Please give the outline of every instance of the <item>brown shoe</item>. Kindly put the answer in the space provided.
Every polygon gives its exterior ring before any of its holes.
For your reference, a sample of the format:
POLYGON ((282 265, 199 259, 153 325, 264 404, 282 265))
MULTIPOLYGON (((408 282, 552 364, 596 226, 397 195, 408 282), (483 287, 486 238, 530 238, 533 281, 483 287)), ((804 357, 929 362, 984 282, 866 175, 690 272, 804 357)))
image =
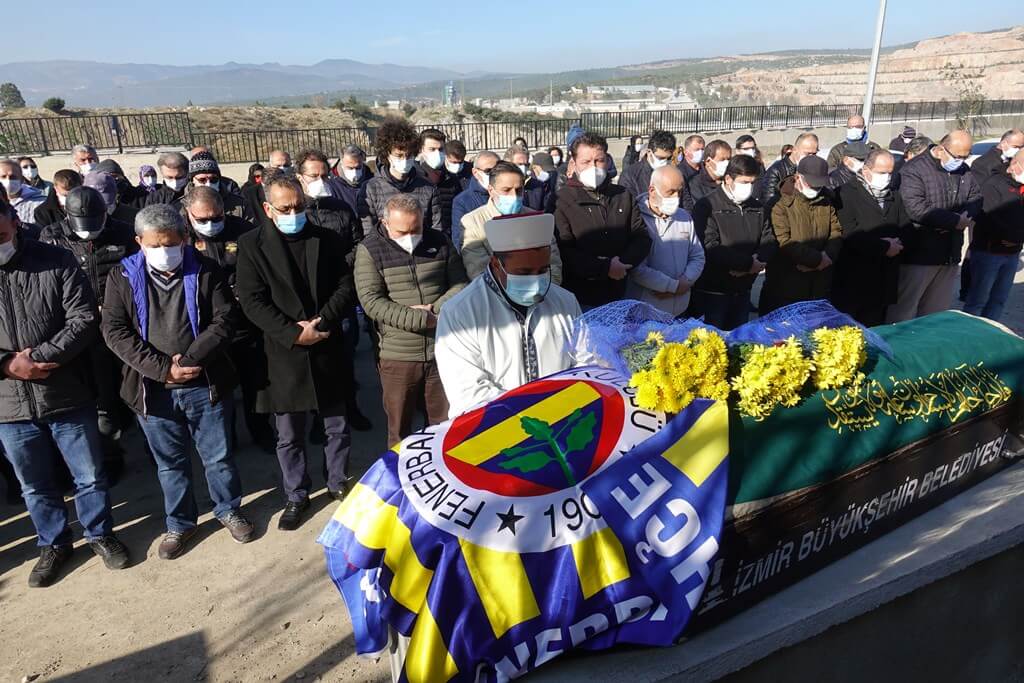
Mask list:
POLYGON ((251 522, 238 510, 233 510, 218 519, 223 526, 228 529, 233 539, 238 543, 242 544, 250 542, 255 537, 255 529, 251 522))
POLYGON ((167 532, 159 545, 158 554, 161 559, 170 560, 175 559, 185 552, 187 544, 196 533, 197 529, 193 528, 186 531, 180 532, 167 532))

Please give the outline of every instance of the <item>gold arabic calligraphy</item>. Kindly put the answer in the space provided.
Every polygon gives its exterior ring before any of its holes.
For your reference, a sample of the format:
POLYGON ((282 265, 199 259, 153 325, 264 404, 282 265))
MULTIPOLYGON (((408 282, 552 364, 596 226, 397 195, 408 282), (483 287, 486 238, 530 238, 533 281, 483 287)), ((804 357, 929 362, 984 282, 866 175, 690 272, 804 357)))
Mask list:
POLYGON ((899 425, 917 419, 927 422, 934 416, 943 417, 954 423, 980 406, 990 410, 1008 401, 1013 391, 994 373, 979 362, 975 365, 962 364, 954 368, 941 370, 924 377, 898 379, 890 376, 891 385, 887 387, 877 380, 868 379, 855 386, 822 392, 821 396, 829 413, 829 426, 841 434, 844 429, 863 431, 879 426, 880 415, 891 416, 899 425))

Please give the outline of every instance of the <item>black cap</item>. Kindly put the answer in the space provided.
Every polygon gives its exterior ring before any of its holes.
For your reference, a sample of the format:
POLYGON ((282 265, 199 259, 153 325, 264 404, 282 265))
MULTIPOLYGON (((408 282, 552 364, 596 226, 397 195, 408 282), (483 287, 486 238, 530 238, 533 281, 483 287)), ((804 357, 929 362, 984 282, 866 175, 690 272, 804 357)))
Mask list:
POLYGON ((100 231, 104 226, 107 214, 107 206, 101 194, 91 187, 81 186, 68 191, 65 207, 72 230, 90 232, 100 231))
POLYGON ((115 176, 124 177, 124 172, 117 162, 112 159, 106 159, 98 163, 95 170, 107 173, 115 176))
POLYGON ((803 158, 798 164, 797 171, 803 178, 806 184, 815 189, 819 189, 828 185, 828 166, 827 161, 816 155, 811 155, 803 158))
POLYGON ((867 145, 862 140, 848 143, 843 153, 843 157, 851 157, 858 160, 863 161, 866 159, 870 151, 867 145))
POLYGON ((531 164, 539 166, 544 171, 550 173, 555 171, 556 169, 550 154, 546 152, 535 152, 532 157, 531 164))

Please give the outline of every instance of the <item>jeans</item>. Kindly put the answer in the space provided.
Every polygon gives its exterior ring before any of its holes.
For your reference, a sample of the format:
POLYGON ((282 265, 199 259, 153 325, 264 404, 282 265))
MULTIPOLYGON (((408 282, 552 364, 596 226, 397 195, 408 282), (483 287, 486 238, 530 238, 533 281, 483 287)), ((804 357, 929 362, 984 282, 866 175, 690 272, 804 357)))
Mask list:
POLYGON ((972 250, 970 259, 971 267, 971 280, 963 311, 975 315, 980 315, 992 320, 998 320, 1001 316, 1013 284, 1019 260, 1019 254, 998 254, 972 250))
POLYGON ((163 491, 167 530, 171 532, 184 532, 196 527, 198 519, 198 509, 194 494, 190 445, 194 446, 204 467, 210 496, 214 504, 214 515, 219 518, 240 507, 241 499, 241 482, 232 454, 231 431, 233 408, 231 397, 225 397, 217 404, 211 404, 208 386, 168 389, 158 384, 147 382, 147 415, 138 418, 157 465, 159 482, 163 491))
POLYGON ((741 293, 717 293, 702 291, 695 291, 693 295, 693 305, 697 313, 702 314, 705 322, 722 330, 731 330, 749 321, 750 312, 751 294, 749 290, 741 293))
MULTIPOLYGON (((275 413, 275 422, 278 433, 277 455, 282 473, 283 487, 289 502, 300 502, 307 500, 312 487, 306 454, 306 430, 309 413, 275 413)), ((327 440, 324 452, 326 464, 328 489, 336 491, 348 480, 347 469, 351 445, 351 434, 345 416, 323 416, 324 428, 327 440)))
POLYGON ((113 523, 107 485, 102 466, 102 454, 95 407, 89 407, 61 414, 47 419, 0 424, 0 443, 19 480, 29 513, 37 533, 39 546, 64 545, 73 541, 57 469, 59 457, 63 457, 73 477, 75 488, 75 507, 87 540, 113 534, 113 523))

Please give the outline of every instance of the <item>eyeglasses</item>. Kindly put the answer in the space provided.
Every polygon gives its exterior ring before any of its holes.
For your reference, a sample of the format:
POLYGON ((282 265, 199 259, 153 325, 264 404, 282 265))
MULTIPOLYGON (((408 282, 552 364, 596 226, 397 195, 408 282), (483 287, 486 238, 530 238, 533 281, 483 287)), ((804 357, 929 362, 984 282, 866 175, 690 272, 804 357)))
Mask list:
POLYGON ((948 148, 943 145, 942 148, 948 155, 954 158, 959 160, 966 161, 970 156, 969 152, 967 155, 960 156, 953 153, 948 148))

